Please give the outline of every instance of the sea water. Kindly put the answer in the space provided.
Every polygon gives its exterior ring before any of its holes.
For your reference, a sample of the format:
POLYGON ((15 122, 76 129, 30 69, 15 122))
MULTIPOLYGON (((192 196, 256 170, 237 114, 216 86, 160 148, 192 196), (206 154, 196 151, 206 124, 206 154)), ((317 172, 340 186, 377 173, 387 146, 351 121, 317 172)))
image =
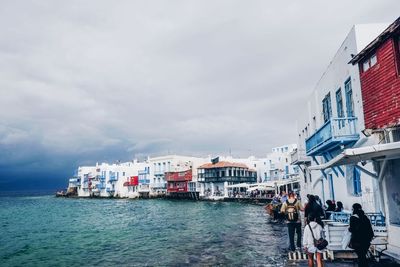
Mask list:
POLYGON ((287 238, 285 225, 271 223, 262 206, 237 203, 165 200, 160 199, 144 200, 109 199, 76 199, 56 198, 52 196, 43 196, 19 197, 0 197, 0 266, 216 266, 282 266, 284 259, 283 251, 287 246, 287 238))

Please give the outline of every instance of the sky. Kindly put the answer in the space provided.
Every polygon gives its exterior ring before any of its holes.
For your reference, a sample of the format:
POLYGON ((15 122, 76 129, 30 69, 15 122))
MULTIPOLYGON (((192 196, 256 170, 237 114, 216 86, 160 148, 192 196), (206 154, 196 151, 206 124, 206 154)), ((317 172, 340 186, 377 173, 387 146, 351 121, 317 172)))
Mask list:
POLYGON ((164 154, 181 154, 199 156, 231 154, 238 157, 256 156, 265 157, 273 147, 296 142, 296 117, 303 109, 307 98, 353 25, 364 23, 391 23, 399 16, 400 4, 399 0, 275 1, 157 0, 129 1, 55 1, 51 0, 29 1, 1 0, 0 26, 0 191, 53 189, 66 187, 68 179, 78 166, 103 162, 126 161, 164 154))

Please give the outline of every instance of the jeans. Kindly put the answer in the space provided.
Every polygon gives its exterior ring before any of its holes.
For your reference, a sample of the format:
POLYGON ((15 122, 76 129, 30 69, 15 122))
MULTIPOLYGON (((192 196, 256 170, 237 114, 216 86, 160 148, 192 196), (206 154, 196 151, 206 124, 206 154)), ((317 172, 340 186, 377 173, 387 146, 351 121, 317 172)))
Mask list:
POLYGON ((295 231, 297 234, 297 247, 300 248, 301 248, 301 223, 299 222, 297 223, 287 223, 288 228, 288 232, 290 244, 290 250, 294 251, 295 250, 295 246, 294 241, 295 231))

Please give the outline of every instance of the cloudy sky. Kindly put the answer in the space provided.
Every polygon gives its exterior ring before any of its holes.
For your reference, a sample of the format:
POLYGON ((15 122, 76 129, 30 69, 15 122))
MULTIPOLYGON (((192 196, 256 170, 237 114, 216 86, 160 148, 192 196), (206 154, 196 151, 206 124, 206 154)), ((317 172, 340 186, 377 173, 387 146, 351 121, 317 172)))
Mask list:
POLYGON ((400 4, 399 0, 275 1, 197 1, 181 0, 155 1, 151 0, 135 1, 29 1, 1 0, 0 26, 0 191, 62 187, 78 165, 104 161, 129 160, 135 157, 173 153, 196 155, 227 154, 231 150, 234 156, 265 156, 273 146, 296 142, 296 116, 304 107, 304 102, 353 24, 363 23, 392 22, 399 16, 400 4))

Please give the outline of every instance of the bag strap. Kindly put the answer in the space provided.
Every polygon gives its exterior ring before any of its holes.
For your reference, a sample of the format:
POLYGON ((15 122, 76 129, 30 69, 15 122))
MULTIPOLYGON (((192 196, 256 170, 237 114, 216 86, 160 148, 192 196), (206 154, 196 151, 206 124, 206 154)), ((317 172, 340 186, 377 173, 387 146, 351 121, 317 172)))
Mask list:
POLYGON ((309 223, 308 226, 311 232, 314 242, 315 244, 316 240, 315 238, 311 227, 309 223))

